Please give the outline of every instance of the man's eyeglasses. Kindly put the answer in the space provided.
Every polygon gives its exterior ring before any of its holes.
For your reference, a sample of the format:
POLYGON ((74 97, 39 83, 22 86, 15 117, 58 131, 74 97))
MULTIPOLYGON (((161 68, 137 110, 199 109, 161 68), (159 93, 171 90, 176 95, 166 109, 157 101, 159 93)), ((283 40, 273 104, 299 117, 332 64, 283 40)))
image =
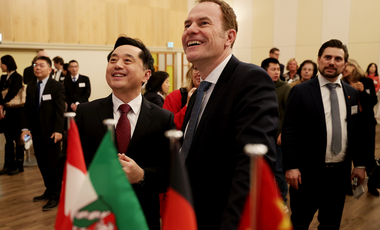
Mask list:
POLYGON ((43 68, 47 66, 44 64, 33 64, 34 67, 38 67, 43 68))

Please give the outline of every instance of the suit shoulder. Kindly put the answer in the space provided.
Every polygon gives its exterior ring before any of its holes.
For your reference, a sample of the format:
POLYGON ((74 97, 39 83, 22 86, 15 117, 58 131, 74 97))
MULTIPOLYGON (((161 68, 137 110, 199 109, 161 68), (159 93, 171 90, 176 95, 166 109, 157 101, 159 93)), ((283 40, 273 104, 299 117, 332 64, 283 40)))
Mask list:
POLYGON ((169 111, 160 107, 153 103, 147 100, 144 100, 144 103, 147 103, 147 106, 151 108, 152 112, 156 114, 157 115, 166 117, 170 117, 172 114, 173 113, 169 111))

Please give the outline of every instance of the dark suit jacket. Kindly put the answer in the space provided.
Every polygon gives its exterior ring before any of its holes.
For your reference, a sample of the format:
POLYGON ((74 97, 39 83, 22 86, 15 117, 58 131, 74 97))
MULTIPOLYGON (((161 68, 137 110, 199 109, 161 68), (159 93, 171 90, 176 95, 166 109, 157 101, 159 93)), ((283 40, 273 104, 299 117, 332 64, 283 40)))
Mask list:
POLYGON ((73 83, 73 82, 70 75, 67 75, 64 81, 64 85, 66 98, 66 102, 68 107, 67 111, 72 111, 70 107, 71 104, 77 102, 81 103, 88 102, 91 93, 91 89, 90 82, 88 77, 83 75, 79 75, 79 76, 75 83, 73 83))
POLYGON ((51 99, 43 100, 41 97, 41 101, 39 111, 39 121, 36 120, 36 100, 37 82, 35 81, 29 83, 27 88, 26 101, 25 105, 23 109, 22 122, 22 127, 30 130, 33 136, 33 130, 36 130, 37 125, 41 125, 41 129, 43 134, 43 137, 46 142, 51 141, 50 137, 52 133, 57 132, 63 134, 64 130, 64 99, 65 101, 63 85, 49 77, 45 87, 42 95, 50 95, 51 99))
POLYGON ((29 84, 31 82, 36 81, 36 76, 34 74, 34 69, 33 65, 30 66, 25 68, 23 74, 24 85, 25 84, 29 84))
POLYGON ((164 103, 164 99, 157 93, 149 91, 146 91, 144 95, 145 98, 149 101, 158 106, 162 108, 164 103))
MULTIPOLYGON (((259 143, 268 146, 266 158, 273 168, 275 157, 275 138, 279 122, 277 98, 273 81, 262 68, 255 65, 241 62, 232 56, 219 78, 205 108, 192 142, 186 162, 194 199, 194 204, 199 230, 206 229, 237 229, 240 219, 241 212, 246 199, 249 188, 249 178, 250 158, 242 151, 245 145, 251 143, 259 143)), ((193 93, 185 117, 182 130, 184 131, 188 123, 197 93, 193 93)))
MULTIPOLYGON (((299 169, 302 175, 303 182, 307 180, 311 183, 319 185, 323 184, 323 178, 320 177, 320 172, 325 166, 325 161, 327 140, 325 116, 319 81, 317 77, 306 82, 293 87, 289 95, 288 103, 285 114, 282 136, 283 162, 284 170, 295 169, 299 169)), ((359 113, 358 98, 358 92, 346 83, 342 82, 343 90, 346 102, 347 112, 347 149, 346 153, 347 169, 348 176, 349 176, 351 164, 349 163, 353 158, 355 166, 364 166, 363 159, 359 156, 360 152, 358 148, 359 142, 357 138, 357 118, 358 114, 352 115, 352 106, 356 106, 359 113)))
MULTIPOLYGON (((145 170, 145 183, 142 189, 133 184, 134 189, 142 207, 150 229, 159 229, 159 202, 158 193, 165 192, 169 181, 169 160, 170 156, 169 141, 164 135, 165 130, 175 129, 173 114, 166 110, 162 109, 151 103, 142 96, 142 102, 140 114, 131 140, 126 155, 132 158, 139 166, 145 170)), ((76 120, 81 139, 82 146, 86 164, 90 164, 102 139, 108 128, 103 124, 103 120, 113 118, 113 111, 112 94, 106 98, 100 99, 87 103, 80 104, 77 109, 77 113, 76 120)))
POLYGON ((15 97, 18 93, 22 86, 22 76, 18 73, 15 70, 15 72, 11 74, 8 80, 6 80, 7 76, 7 74, 1 76, 0 85, 0 90, 2 91, 6 89, 7 88, 9 88, 8 92, 3 99, 2 94, 0 94, 0 105, 4 105, 15 97))
POLYGON ((376 120, 374 116, 374 111, 373 109, 375 105, 376 105, 378 101, 373 81, 371 78, 363 77, 358 80, 363 83, 364 89, 362 92, 359 92, 359 98, 360 104, 362 108, 362 112, 360 117, 364 120, 360 123, 362 123, 362 126, 367 126, 371 128, 371 129, 377 124, 376 120))

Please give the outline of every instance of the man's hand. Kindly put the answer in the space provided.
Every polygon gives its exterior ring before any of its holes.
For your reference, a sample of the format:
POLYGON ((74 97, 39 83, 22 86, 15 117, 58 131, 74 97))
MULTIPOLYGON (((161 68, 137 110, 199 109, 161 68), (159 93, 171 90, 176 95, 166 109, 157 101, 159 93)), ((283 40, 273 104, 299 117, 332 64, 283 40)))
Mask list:
POLYGON ((0 120, 5 118, 4 113, 4 106, 2 105, 0 105, 0 120))
POLYGON ((286 182, 288 183, 294 188, 297 190, 298 190, 298 183, 301 184, 302 184, 301 178, 301 174, 298 169, 292 169, 290 170, 286 170, 286 176, 285 174, 286 182))
POLYGON ((77 108, 77 105, 74 103, 72 103, 70 107, 71 107, 71 109, 75 112, 77 108))
POLYGON ((186 106, 187 108, 190 99, 192 95, 197 88, 193 87, 188 93, 187 101, 186 106))
POLYGON ((32 135, 29 130, 23 130, 21 134, 21 140, 24 141, 24 137, 27 135, 31 135, 29 136, 32 137, 32 135))
POLYGON ((365 175, 365 169, 363 168, 354 168, 351 175, 351 181, 354 177, 358 178, 358 185, 362 184, 364 183, 365 175))
POLYGON ((120 154, 119 152, 118 157, 119 155, 119 160, 126 175, 130 183, 131 184, 135 184, 140 182, 144 177, 144 170, 133 160, 124 154, 120 154))
POLYGON ((358 82, 354 83, 349 84, 354 88, 360 92, 362 92, 364 89, 364 87, 362 83, 361 82, 358 82))
POLYGON ((54 132, 50 138, 53 139, 54 139, 54 143, 56 143, 62 140, 62 134, 57 132, 54 132))
POLYGON ((281 146, 281 133, 280 133, 277 139, 277 145, 281 146))

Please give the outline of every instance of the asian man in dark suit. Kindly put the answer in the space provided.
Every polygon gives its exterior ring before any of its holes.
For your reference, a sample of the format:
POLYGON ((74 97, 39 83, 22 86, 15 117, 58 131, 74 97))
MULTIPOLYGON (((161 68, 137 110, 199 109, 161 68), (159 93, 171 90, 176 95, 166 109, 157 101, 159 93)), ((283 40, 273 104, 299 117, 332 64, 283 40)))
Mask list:
POLYGON ((268 153, 264 156, 273 169, 275 158, 275 142, 277 129, 279 124, 277 98, 273 81, 261 67, 251 64, 243 63, 231 54, 237 31, 236 15, 231 7, 223 1, 202 1, 191 10, 184 24, 185 28, 182 37, 182 44, 188 60, 198 68, 202 80, 200 85, 191 98, 186 113, 182 129, 185 133, 181 154, 185 159, 194 198, 194 206, 199 230, 207 229, 219 229, 228 230, 237 229, 249 189, 249 164, 250 160, 243 150, 245 145, 251 143, 259 143, 268 146, 268 153), (200 115, 195 111, 199 109, 200 115))
POLYGON ((122 166, 137 195, 149 226, 150 230, 160 230, 160 216, 159 193, 165 192, 168 185, 168 177, 170 155, 169 148, 169 140, 164 136, 164 132, 170 129, 175 129, 173 114, 147 101, 141 94, 142 84, 148 80, 154 70, 154 61, 149 51, 142 42, 128 37, 120 37, 116 42, 114 49, 108 57, 108 63, 106 71, 106 80, 112 90, 112 94, 105 98, 78 105, 76 120, 82 144, 85 160, 87 165, 91 162, 107 128, 103 124, 103 120, 113 118, 118 121, 116 128, 116 141, 122 166), (126 115, 130 129, 122 130, 121 125, 126 115), (131 109, 125 114, 122 109, 126 106, 131 109), (125 149, 123 140, 130 141, 125 149))
POLYGON ((48 200, 47 204, 42 207, 44 211, 50 210, 58 205, 59 198, 60 194, 61 182, 58 175, 57 167, 62 137, 64 130, 64 90, 62 84, 50 78, 51 68, 51 60, 47 57, 41 56, 36 59, 34 66, 34 73, 37 78, 36 81, 29 82, 27 89, 26 100, 22 116, 22 126, 23 130, 21 135, 21 139, 28 135, 32 136, 34 149, 38 165, 42 175, 46 189, 43 195, 34 197, 34 201, 48 200))
POLYGON ((69 112, 76 111, 77 106, 81 103, 88 102, 88 100, 91 94, 91 87, 89 78, 86 76, 79 74, 79 65, 77 61, 72 59, 69 63, 69 65, 68 69, 71 75, 66 77, 64 80, 65 96, 66 94, 67 111, 69 112))
POLYGON ((362 184, 364 180, 364 157, 360 155, 357 127, 358 127, 357 114, 361 111, 358 102, 358 91, 339 79, 348 59, 348 49, 340 40, 333 39, 323 44, 318 53, 319 75, 311 80, 293 87, 290 93, 285 114, 282 137, 283 157, 283 163, 287 182, 291 185, 290 190, 291 219, 295 230, 308 229, 316 211, 319 210, 318 219, 320 223, 318 229, 339 229, 346 195, 347 185, 354 177, 358 178, 358 184, 362 184), (355 168, 351 171, 351 164, 353 160, 355 168))

